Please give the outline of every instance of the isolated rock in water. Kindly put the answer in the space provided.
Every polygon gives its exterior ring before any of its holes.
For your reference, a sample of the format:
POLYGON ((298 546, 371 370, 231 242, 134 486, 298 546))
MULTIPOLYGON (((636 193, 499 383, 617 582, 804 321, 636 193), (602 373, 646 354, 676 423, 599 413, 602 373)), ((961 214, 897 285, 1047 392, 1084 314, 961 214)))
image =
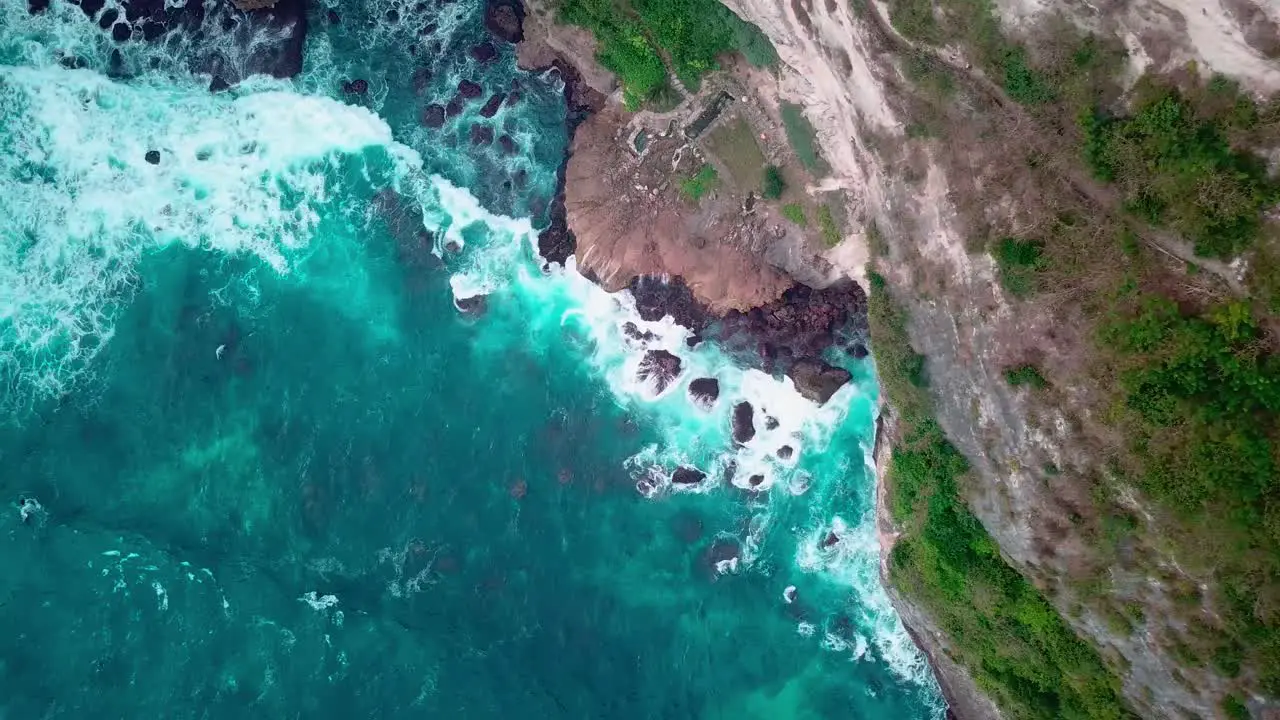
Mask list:
POLYGON ((345 94, 353 95, 362 95, 366 93, 368 89, 368 84, 366 80, 362 79, 357 79, 349 82, 343 82, 342 89, 345 94))
POLYGON ((498 93, 491 96, 480 111, 480 116, 487 118, 493 118, 505 100, 506 94, 498 93))
POLYGON ((469 316, 478 316, 483 314, 487 309, 487 300, 485 295, 476 295, 469 297, 455 299, 455 304, 458 310, 463 314, 469 316))
POLYGON ((764 484, 765 480, 765 476, 762 474, 753 474, 748 479, 748 485, 753 489, 758 488, 764 484))
POLYGON ((484 93, 482 86, 470 80, 463 79, 458 85, 458 92, 462 97, 470 100, 479 98, 484 93))
POLYGON ((782 445, 777 451, 777 457, 784 460, 790 459, 793 455, 794 451, 792 447, 788 445, 782 445))
POLYGON ((524 9, 522 3, 517 0, 488 0, 485 5, 484 24, 491 34, 503 41, 514 44, 523 41, 522 27, 524 15, 524 9))
POLYGON ((717 402, 719 395, 719 381, 715 378, 697 378, 690 382, 688 390, 691 401, 702 410, 709 411, 717 402))
POLYGON ((851 374, 845 369, 832 366, 816 358, 802 358, 794 363, 787 373, 793 380, 799 393, 806 398, 820 404, 825 403, 845 384, 851 380, 851 374))
POLYGON ((705 473, 691 467, 681 466, 676 469, 671 477, 671 483, 681 485, 691 485, 701 483, 706 477, 705 473))
POLYGON ((470 141, 473 146, 487 146, 493 143, 494 132, 492 128, 486 125, 478 124, 472 124, 470 131, 470 141))
POLYGON ((146 152, 144 157, 145 161, 156 166, 160 163, 161 157, 160 152, 155 150, 151 150, 146 152))
POLYGON ((492 62, 497 56, 497 51, 493 44, 488 42, 484 42, 479 45, 472 47, 469 52, 470 56, 476 61, 482 63, 492 62))
POLYGON ((634 322, 629 321, 624 324, 622 329, 624 334, 629 338, 638 342, 646 342, 653 341, 657 336, 653 333, 647 330, 642 332, 634 322))
POLYGON ((773 430, 779 427, 779 421, 775 417, 766 415, 765 420, 765 426, 767 430, 773 430))
POLYGON ((734 405, 732 420, 732 430, 735 443, 744 444, 752 439, 756 432, 753 420, 754 411, 752 405, 748 402, 744 401, 734 405))
POLYGON ((665 350, 659 350, 647 351, 638 369, 638 376, 640 380, 647 383, 651 382, 655 388, 656 392, 661 393, 680 375, 682 363, 680 358, 665 350))

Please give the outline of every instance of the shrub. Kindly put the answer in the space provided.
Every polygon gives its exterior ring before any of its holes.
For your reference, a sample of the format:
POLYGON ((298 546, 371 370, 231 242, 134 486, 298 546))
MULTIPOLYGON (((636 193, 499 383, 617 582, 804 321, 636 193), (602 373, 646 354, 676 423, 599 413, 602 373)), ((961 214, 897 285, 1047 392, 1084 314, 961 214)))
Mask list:
POLYGON ((1221 704, 1221 708, 1225 716, 1230 720, 1249 720, 1251 716, 1247 707, 1239 697, 1233 694, 1226 697, 1221 704))
POLYGON ((782 216, 794 224, 803 228, 808 226, 808 221, 803 208, 800 204, 795 203, 791 203, 781 207, 781 212, 782 216))
POLYGON ((1127 209, 1152 224, 1169 226, 1194 242, 1197 255, 1229 259, 1253 245, 1261 229, 1260 212, 1278 198, 1276 184, 1267 177, 1265 166, 1254 156, 1231 150, 1220 125, 1198 119, 1194 108, 1173 88, 1160 88, 1142 102, 1133 117, 1109 118, 1093 111, 1080 117, 1085 159, 1097 179, 1116 183, 1123 192, 1127 209))
POLYGON ((762 197, 773 200, 780 198, 786 186, 785 181, 779 168, 774 165, 767 165, 764 170, 764 174, 762 186, 762 197))
POLYGON ((825 204, 820 206, 817 211, 817 218, 819 227, 824 243, 829 247, 834 247, 840 243, 842 239, 839 229, 834 219, 833 214, 829 207, 825 204))
POLYGON ((994 258, 997 264, 1002 286, 1015 297, 1025 297, 1031 294, 1038 288, 1038 274, 1044 269, 1043 248, 1038 241, 1004 237, 995 246, 994 258))
POLYGON ((1004 370, 1004 375, 1007 382, 1011 385, 1017 387, 1026 385, 1036 389, 1043 389, 1049 384, 1035 365, 1026 364, 1004 370))
POLYGON ((704 164, 696 174, 681 181, 680 186, 680 191, 683 196, 692 201, 697 202, 718 184, 718 173, 712 165, 704 164))

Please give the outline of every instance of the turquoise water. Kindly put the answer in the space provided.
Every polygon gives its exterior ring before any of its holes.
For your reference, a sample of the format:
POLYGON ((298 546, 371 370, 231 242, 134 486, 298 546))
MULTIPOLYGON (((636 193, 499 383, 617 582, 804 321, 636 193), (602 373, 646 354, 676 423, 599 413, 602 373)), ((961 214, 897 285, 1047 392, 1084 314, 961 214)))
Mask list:
POLYGON ((625 295, 608 296, 569 268, 542 272, 533 243, 566 141, 558 84, 516 71, 509 52, 481 69, 465 53, 483 32, 475 4, 444 4, 431 47, 408 53, 416 29, 385 23, 387 5, 339 6, 340 25, 314 16, 303 75, 291 82, 253 79, 231 92, 209 94, 207 78, 190 76, 181 46, 128 45, 120 56, 78 9, 58 3, 36 18, 15 0, 0 0, 0 405, 0 538, 7 566, 0 582, 0 717, 924 718, 939 715, 937 691, 879 587, 867 453, 876 401, 873 368, 844 357, 856 380, 819 409, 783 381, 737 367, 709 342, 689 351, 682 327, 639 320, 625 295), (469 115, 437 132, 418 125, 421 104, 447 95, 463 75, 495 88, 518 81, 523 97, 492 121, 519 144, 511 158, 468 147, 469 115), (686 362, 679 384, 658 396, 634 378, 643 349, 623 337, 624 322, 634 321, 686 362), (745 397, 757 408, 757 439, 735 450, 727 427, 731 404, 745 397), (722 398, 709 413, 691 405, 683 387, 700 374, 719 378, 722 398), (680 463, 699 466, 712 479, 690 492, 664 479, 680 463), (460 314, 455 302, 487 293, 483 315, 460 314), (368 79, 364 98, 343 97, 342 80, 368 79), (430 86, 415 95, 413 66, 431 66, 430 86), (764 493, 740 489, 754 473, 767 475, 764 493), (798 451, 784 462, 773 452, 784 443, 798 451))

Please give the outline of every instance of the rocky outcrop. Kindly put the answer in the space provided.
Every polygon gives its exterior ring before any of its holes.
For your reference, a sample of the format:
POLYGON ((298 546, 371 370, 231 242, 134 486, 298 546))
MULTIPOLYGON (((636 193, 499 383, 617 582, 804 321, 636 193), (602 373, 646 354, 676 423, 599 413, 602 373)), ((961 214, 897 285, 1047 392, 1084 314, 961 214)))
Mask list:
POLYGON ((734 405, 731 421, 732 434, 735 442, 739 444, 744 444, 750 441, 756 434, 754 423, 754 410, 750 402, 742 401, 734 405))
POLYGON ((823 405, 844 385, 850 381, 851 375, 848 370, 832 366, 817 358, 800 358, 788 369, 787 374, 795 383, 797 391, 806 398, 823 405))
POLYGON ((694 468, 681 466, 674 471, 671 477, 671 483, 678 485, 695 485, 700 483, 706 478, 706 474, 694 468))
POLYGON ((666 390, 681 373, 682 365, 680 358, 665 350, 648 350, 641 361, 637 373, 638 379, 653 388, 656 393, 660 394, 666 390))
POLYGON ((688 389, 690 399, 696 406, 705 411, 710 411, 717 402, 720 393, 719 382, 716 378, 696 378, 690 382, 688 389))

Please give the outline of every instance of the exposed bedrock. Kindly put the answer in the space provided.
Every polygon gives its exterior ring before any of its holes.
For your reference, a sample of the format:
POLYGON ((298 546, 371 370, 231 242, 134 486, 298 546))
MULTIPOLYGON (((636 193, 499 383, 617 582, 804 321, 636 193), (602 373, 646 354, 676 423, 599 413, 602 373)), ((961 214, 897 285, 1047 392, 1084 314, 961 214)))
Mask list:
POLYGON ((696 406, 705 411, 710 411, 716 403, 719 397, 720 389, 718 380, 714 378, 698 378, 691 381, 688 388, 690 399, 696 406))
POLYGON ((793 363, 786 373, 794 380, 798 392, 808 399, 821 404, 826 402, 845 384, 851 380, 851 374, 846 369, 832 366, 817 358, 803 358, 793 363))
POLYGON ((743 444, 747 443, 755 436, 756 430, 754 424, 754 409, 748 401, 738 402, 734 407, 731 422, 733 438, 736 443, 743 444))

